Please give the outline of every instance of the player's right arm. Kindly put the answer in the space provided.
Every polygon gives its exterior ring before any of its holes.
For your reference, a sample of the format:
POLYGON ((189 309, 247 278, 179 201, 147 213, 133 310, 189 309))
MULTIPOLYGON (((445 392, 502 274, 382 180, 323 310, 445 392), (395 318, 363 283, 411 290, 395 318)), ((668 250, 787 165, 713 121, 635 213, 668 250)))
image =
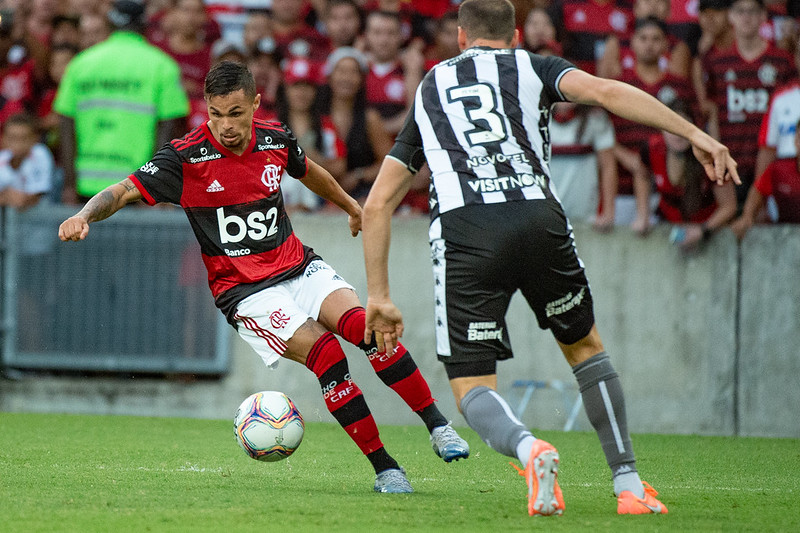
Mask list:
POLYGON ((85 239, 88 233, 90 223, 106 219, 129 203, 135 202, 142 199, 142 194, 129 177, 117 183, 108 187, 91 198, 79 212, 66 220, 59 226, 59 238, 63 241, 77 241, 85 239))

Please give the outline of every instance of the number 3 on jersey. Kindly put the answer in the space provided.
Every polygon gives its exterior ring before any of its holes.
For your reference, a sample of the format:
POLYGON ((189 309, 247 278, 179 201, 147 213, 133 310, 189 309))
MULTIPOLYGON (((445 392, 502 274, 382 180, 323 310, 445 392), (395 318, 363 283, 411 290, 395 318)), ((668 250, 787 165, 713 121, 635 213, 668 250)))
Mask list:
POLYGON ((457 100, 466 100, 464 108, 468 120, 477 127, 463 133, 471 146, 501 142, 507 139, 507 134, 504 119, 497 111, 497 103, 494 91, 491 86, 481 83, 453 87, 447 90, 448 102, 452 103, 457 100), (466 103, 477 99, 478 107, 471 106, 467 107, 466 103), (478 121, 482 121, 486 124, 478 126, 478 121))

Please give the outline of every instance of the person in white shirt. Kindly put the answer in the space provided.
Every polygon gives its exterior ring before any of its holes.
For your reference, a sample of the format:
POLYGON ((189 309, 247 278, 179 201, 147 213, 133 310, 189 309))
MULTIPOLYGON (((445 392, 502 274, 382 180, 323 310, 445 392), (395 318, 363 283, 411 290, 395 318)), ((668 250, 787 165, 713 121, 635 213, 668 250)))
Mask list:
POLYGON ((0 206, 9 206, 23 211, 37 204, 43 196, 50 192, 53 185, 53 176, 54 164, 52 155, 47 147, 39 141, 37 120, 26 112, 12 116, 3 124, 0 157, 0 206))

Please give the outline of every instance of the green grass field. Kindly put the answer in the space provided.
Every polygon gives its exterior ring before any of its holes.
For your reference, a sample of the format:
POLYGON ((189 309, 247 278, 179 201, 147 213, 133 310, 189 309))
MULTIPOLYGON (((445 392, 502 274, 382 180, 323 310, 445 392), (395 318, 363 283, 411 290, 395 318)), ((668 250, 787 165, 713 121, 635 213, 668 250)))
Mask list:
POLYGON ((234 442, 231 421, 0 413, 0 531, 153 532, 328 531, 424 531, 495 532, 532 530, 669 531, 800 531, 800 440, 649 435, 633 436, 641 473, 658 491, 671 513, 659 516, 617 516, 609 475, 595 433, 538 432, 558 447, 562 459, 559 479, 567 502, 564 517, 527 517, 524 482, 508 464, 506 459, 489 449, 469 429, 460 430, 473 447, 470 459, 446 465, 431 452, 424 427, 381 427, 386 448, 405 466, 416 493, 409 495, 373 494, 374 472, 355 446, 336 424, 310 423, 303 443, 295 455, 280 463, 259 463, 247 457, 234 442))

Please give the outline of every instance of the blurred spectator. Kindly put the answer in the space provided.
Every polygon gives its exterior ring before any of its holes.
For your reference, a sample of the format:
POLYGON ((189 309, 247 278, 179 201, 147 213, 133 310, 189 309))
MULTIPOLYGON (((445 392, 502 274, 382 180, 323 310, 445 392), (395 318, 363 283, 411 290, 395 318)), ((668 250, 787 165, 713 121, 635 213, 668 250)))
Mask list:
POLYGON ((214 64, 224 61, 231 61, 241 63, 246 63, 248 55, 244 47, 234 42, 223 39, 220 39, 211 46, 211 62, 214 64))
POLYGON ((672 0, 669 2, 669 14, 666 20, 669 33, 687 44, 693 57, 697 54, 698 39, 700 38, 701 32, 698 19, 698 0, 672 0))
POLYGON ((544 48, 550 48, 554 42, 558 42, 558 36, 556 28, 547 10, 542 7, 535 7, 528 12, 523 31, 523 38, 524 48, 532 52, 537 53, 544 48))
POLYGON ((89 13, 81 16, 79 26, 80 39, 79 44, 81 50, 84 50, 107 39, 111 31, 111 27, 106 16, 99 13, 89 13))
MULTIPOLYGON (((670 32, 666 22, 670 14, 670 0, 635 0, 633 7, 633 14, 636 21, 647 18, 654 18, 664 22, 663 28, 668 44, 659 59, 659 67, 663 70, 682 77, 689 77, 691 54, 688 45, 670 32)), ((632 50, 631 42, 633 31, 631 27, 631 33, 623 37, 612 35, 607 38, 603 54, 598 64, 598 75, 611 78, 617 78, 623 70, 632 69, 635 64, 635 56, 632 50)))
POLYGON ((57 93, 53 108, 61 115, 60 128, 64 182, 63 201, 74 204, 80 197, 87 198, 126 177, 131 169, 146 162, 157 147, 185 131, 185 117, 188 111, 187 97, 180 85, 180 71, 176 62, 162 51, 146 42, 141 34, 144 29, 144 4, 131 0, 115 0, 108 16, 116 30, 107 40, 82 52, 70 62, 57 93))
POLYGON ((274 39, 267 37, 259 41, 247 60, 247 64, 254 77, 257 90, 261 97, 260 108, 256 110, 255 117, 261 119, 274 115, 276 101, 279 87, 282 79, 282 75, 280 67, 281 57, 274 39))
POLYGON ((367 53, 370 58, 369 69, 365 84, 368 104, 378 110, 383 120, 384 129, 391 135, 395 135, 402 127, 406 114, 412 103, 416 89, 423 76, 424 59, 419 46, 414 44, 401 53, 402 40, 399 16, 389 12, 377 11, 368 14, 366 19, 365 38, 367 53))
POLYGON ((711 123, 710 130, 719 134, 719 140, 729 148, 731 154, 738 164, 738 172, 742 182, 737 188, 737 199, 739 206, 743 205, 747 192, 754 180, 758 146, 758 136, 761 122, 768 109, 770 98, 777 88, 785 84, 797 75, 792 56, 760 36, 759 28, 766 19, 766 11, 762 0, 736 0, 731 4, 730 17, 734 35, 734 46, 726 50, 715 50, 707 56, 704 66, 708 96, 717 106, 716 123, 711 123))
MULTIPOLYGON (((108 4, 107 0, 66 0, 66 6, 63 11, 66 14, 80 18, 88 14, 104 12, 107 10, 108 4)), ((156 6, 159 2, 165 0, 151 0, 147 3, 149 9, 152 6, 156 6)))
POLYGON ((53 47, 50 53, 47 84, 42 87, 37 114, 39 121, 39 126, 43 133, 46 144, 53 154, 59 154, 60 145, 58 128, 59 124, 58 114, 53 109, 53 105, 57 92, 58 87, 70 62, 78 52, 78 47, 67 44, 61 44, 53 47))
POLYGON ((304 0, 272 0, 271 8, 273 36, 283 57, 295 57, 304 58, 323 64, 330 50, 330 45, 328 39, 306 23, 303 18, 305 6, 304 0))
MULTIPOLYGON (((694 249, 715 232, 725 226, 736 215, 736 204, 735 189, 732 182, 727 182, 723 185, 717 185, 708 179, 703 168, 693 155, 690 143, 681 137, 665 132, 661 132, 652 136, 649 143, 649 153, 648 158, 659 199, 657 214, 660 219, 675 224, 680 224, 673 232, 673 243, 688 251, 694 249)), ((692 109, 685 101, 674 100, 669 107, 688 120, 692 120, 692 109)))
MULTIPOLYGON (((293 59, 288 61, 283 71, 284 82, 282 96, 279 100, 277 108, 278 114, 277 119, 289 127, 308 156, 327 170, 338 180, 344 175, 346 168, 345 147, 329 117, 319 112, 317 94, 318 87, 322 81, 321 74, 315 64, 303 59, 293 59)), ((315 211, 321 206, 321 199, 298 180, 286 180, 281 183, 281 188, 287 210, 315 211)))
POLYGON ((414 0, 409 1, 399 0, 372 0, 367 2, 363 5, 363 9, 366 14, 374 12, 379 12, 390 13, 396 16, 400 24, 401 46, 405 45, 411 41, 414 37, 420 37, 429 41, 426 24, 427 17, 420 14, 419 8, 422 7, 418 1, 415 6, 414 0))
POLYGON ((362 32, 363 20, 362 12, 354 0, 328 0, 324 18, 323 18, 325 33, 329 39, 331 48, 334 49, 345 46, 363 48, 363 43, 357 41, 362 32))
POLYGON ((456 56, 461 52, 458 43, 458 16, 457 11, 449 11, 439 18, 436 21, 432 45, 425 50, 424 55, 425 62, 424 69, 426 72, 438 63, 456 56))
POLYGON ((254 11, 248 14, 247 19, 243 27, 243 43, 246 50, 250 51, 254 50, 258 42, 262 39, 272 37, 272 20, 268 12, 260 11, 254 11))
MULTIPOLYGON (((776 159, 793 158, 797 155, 795 145, 796 124, 800 117, 800 81, 794 79, 788 84, 778 88, 771 98, 768 110, 763 119, 758 140, 759 149, 756 162, 755 175, 760 176, 766 169, 769 164, 776 159)), ((800 45, 795 50, 795 66, 800 70, 800 45)))
POLYGON ((52 155, 46 146, 38 142, 39 135, 38 126, 35 118, 28 113, 12 115, 5 123, 2 130, 2 150, 0 150, 0 206, 10 206, 20 210, 29 208, 37 204, 43 196, 47 195, 51 190, 54 167, 52 155))
POLYGON ((619 6, 615 0, 554 0, 548 9, 555 27, 564 31, 562 42, 565 55, 573 59, 577 66, 595 75, 598 60, 602 57, 607 37, 611 35, 622 37, 629 32, 633 24, 633 16, 630 9, 619 6))
POLYGON ((346 171, 339 181, 344 190, 362 203, 376 177, 382 161, 392 147, 392 138, 385 132, 380 115, 377 111, 367 106, 365 87, 365 77, 368 70, 368 63, 364 54, 354 48, 344 47, 334 51, 326 62, 324 72, 327 77, 327 85, 322 88, 320 112, 330 116, 340 138, 344 140, 346 148, 346 171))
POLYGON ((80 22, 78 17, 73 15, 58 15, 53 20, 50 48, 63 45, 67 45, 77 47, 80 45, 80 22))
MULTIPOLYGON (((617 222, 621 224, 630 223, 636 232, 643 235, 649 231, 651 225, 650 208, 652 188, 649 170, 641 157, 646 150, 648 140, 656 131, 648 127, 613 115, 613 119, 618 144, 614 151, 619 164, 619 191, 616 210, 617 222)), ((618 79, 637 87, 667 104, 677 100, 693 102, 695 99, 692 87, 688 80, 664 71, 660 65, 660 60, 668 46, 665 22, 655 17, 649 17, 637 20, 631 43, 635 60, 633 68, 624 70, 618 79)))
POLYGON ((551 157, 549 164, 551 179, 566 215, 572 220, 592 223, 597 231, 611 231, 615 218, 615 202, 618 185, 617 165, 614 153, 615 139, 613 126, 606 112, 602 109, 568 102, 556 104, 553 109, 550 125, 551 157))
POLYGON ((53 25, 56 16, 60 14, 61 4, 60 0, 29 0, 26 4, 24 28, 26 35, 34 39, 46 47, 49 47, 53 25))
POLYGON ((211 66, 211 49, 202 38, 202 31, 207 21, 207 17, 203 0, 174 0, 165 16, 166 39, 153 43, 172 57, 180 67, 182 83, 190 100, 203 100, 203 93, 204 79, 211 66))
MULTIPOLYGON (((706 81, 703 72, 703 64, 707 56, 714 50, 725 50, 733 46, 733 31, 729 21, 728 13, 730 0, 699 0, 699 8, 698 21, 701 31, 697 46, 696 57, 692 58, 691 78, 698 100, 702 124, 712 124, 715 128, 717 123, 716 117, 717 111, 715 103, 707 98, 706 81)), ((713 136, 718 137, 718 131, 709 131, 713 136)))
MULTIPOLYGON (((170 18, 170 13, 175 7, 177 0, 145 0, 146 8, 146 18, 147 24, 145 30, 145 35, 148 41, 152 43, 160 43, 165 41, 170 33, 172 21, 170 18)), ((209 16, 203 0, 203 15, 197 14, 198 18, 201 15, 204 21, 196 36, 201 41, 208 46, 222 37, 220 25, 213 17, 209 16)))
POLYGON ((751 226, 758 220, 762 219, 761 213, 764 209, 768 198, 773 197, 777 208, 776 223, 787 223, 800 224, 800 128, 796 123, 795 144, 795 150, 798 155, 794 158, 777 160, 771 163, 750 189, 741 216, 732 223, 732 229, 739 239, 742 239, 751 226))
POLYGON ((34 108, 34 100, 37 78, 42 77, 37 75, 38 70, 34 59, 30 57, 28 48, 14 34, 18 27, 15 21, 15 16, 10 13, 4 13, 0 22, 0 112, 6 116, 25 109, 29 111, 34 108))

